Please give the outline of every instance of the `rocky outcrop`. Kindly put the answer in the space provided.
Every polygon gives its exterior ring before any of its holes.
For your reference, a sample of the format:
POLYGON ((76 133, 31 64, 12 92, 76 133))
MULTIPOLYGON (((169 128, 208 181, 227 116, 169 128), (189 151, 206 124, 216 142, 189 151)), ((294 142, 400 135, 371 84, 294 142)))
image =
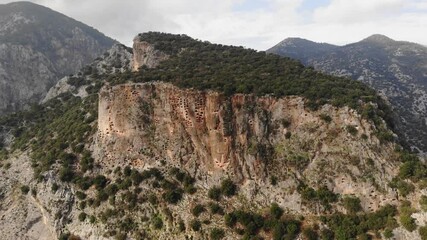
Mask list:
POLYGON ((374 35, 359 42, 342 46, 337 46, 321 43, 317 43, 302 39, 289 38, 266 51, 272 53, 298 59, 306 65, 330 74, 352 78, 363 82, 375 89, 389 101, 397 114, 396 121, 396 128, 402 141, 408 144, 414 151, 427 152, 427 47, 418 44, 407 42, 395 41, 385 36, 379 35, 374 35))
POLYGON ((106 37, 97 31, 83 24, 47 8, 28 2, 19 2, 0 5, 0 115, 22 109, 39 102, 56 82, 66 75, 74 73, 107 50, 114 44, 114 40, 106 37))
MULTIPOLYGON (((366 210, 374 210, 387 203, 393 203, 397 201, 394 191, 387 193, 386 201, 383 201, 372 182, 368 181, 367 162, 373 161, 375 183, 386 190, 390 176, 395 175, 396 166, 393 145, 382 145, 374 134, 375 126, 363 119, 354 111, 347 108, 339 109, 326 105, 320 110, 314 112, 307 109, 302 98, 294 97, 280 99, 239 94, 228 97, 218 93, 179 89, 170 84, 159 83, 129 84, 103 88, 100 92, 98 130, 94 149, 99 163, 106 169, 113 169, 118 166, 129 165, 142 169, 158 166, 164 161, 170 166, 183 167, 194 174, 213 179, 217 176, 227 175, 242 183, 254 182, 260 186, 268 184, 269 177, 274 176, 280 179, 289 179, 288 170, 296 173, 294 180, 302 180, 317 185, 321 182, 338 193, 359 195, 363 200, 366 210), (346 130, 350 126, 355 127, 357 133, 353 135, 346 130), (330 116, 330 123, 322 120, 322 116, 330 116)), ((266 201, 266 195, 279 202, 286 202, 288 196, 282 197, 266 192, 262 201, 266 201)), ((255 195, 250 197, 256 199, 255 195)))
POLYGON ((133 58, 133 63, 132 70, 134 71, 138 71, 138 70, 141 66, 145 66, 149 68, 155 68, 162 61, 167 59, 168 55, 160 51, 155 49, 154 46, 146 42, 140 40, 138 36, 134 38, 133 49, 134 53, 133 58))

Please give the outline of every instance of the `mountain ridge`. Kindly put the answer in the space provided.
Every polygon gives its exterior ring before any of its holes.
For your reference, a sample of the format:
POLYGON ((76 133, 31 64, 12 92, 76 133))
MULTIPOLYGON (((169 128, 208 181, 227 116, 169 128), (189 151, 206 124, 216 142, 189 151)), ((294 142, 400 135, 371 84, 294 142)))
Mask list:
MULTIPOLYGON (((396 41, 383 35, 373 35, 358 42, 342 46, 319 53, 314 50, 306 49, 307 46, 303 45, 289 47, 285 44, 279 44, 267 51, 267 52, 295 58, 301 61, 306 65, 311 66, 318 70, 335 75, 347 77, 364 82, 385 96, 395 109, 398 115, 397 121, 399 121, 401 139, 407 142, 416 151, 423 152, 427 152, 427 133, 426 128, 421 126, 427 126, 427 115, 425 99, 427 95, 427 48, 419 44, 402 41, 396 41)), ((320 44, 311 43, 311 48, 321 48, 320 44)))
POLYGON ((38 103, 52 86, 61 78, 76 71, 93 60, 111 47, 116 42, 92 28, 51 9, 29 2, 16 2, 0 5, 0 114, 4 114, 27 108, 32 104, 38 103))

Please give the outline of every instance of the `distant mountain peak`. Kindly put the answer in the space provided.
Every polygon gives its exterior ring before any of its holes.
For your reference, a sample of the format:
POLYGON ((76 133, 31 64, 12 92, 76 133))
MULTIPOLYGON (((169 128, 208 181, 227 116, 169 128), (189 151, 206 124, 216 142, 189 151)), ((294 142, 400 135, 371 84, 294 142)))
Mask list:
POLYGON ((378 43, 385 44, 393 42, 395 42, 396 41, 384 35, 380 34, 375 34, 368 37, 361 41, 364 42, 374 42, 378 43))

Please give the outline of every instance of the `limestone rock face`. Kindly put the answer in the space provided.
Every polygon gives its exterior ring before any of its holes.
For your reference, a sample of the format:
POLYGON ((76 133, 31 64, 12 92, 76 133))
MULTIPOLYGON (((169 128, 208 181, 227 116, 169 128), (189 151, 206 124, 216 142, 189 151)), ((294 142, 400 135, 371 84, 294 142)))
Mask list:
POLYGON ((134 39, 133 49, 134 53, 133 58, 133 65, 132 67, 133 71, 138 71, 138 70, 141 66, 145 66, 149 68, 155 68, 162 61, 167 59, 168 55, 160 51, 155 49, 154 46, 146 42, 140 40, 138 36, 134 39))
MULTIPOLYGON (((156 82, 139 84, 127 84, 104 88, 99 92, 98 129, 94 148, 96 157, 103 168, 110 169, 129 164, 141 169, 159 166, 161 161, 171 166, 182 167, 195 174, 208 179, 206 184, 210 185, 215 177, 227 175, 242 183, 254 182, 258 187, 268 185, 268 177, 275 176, 281 179, 289 179, 288 172, 296 173, 294 180, 305 179, 315 186, 322 182, 338 193, 360 195, 366 209, 374 210, 385 204, 397 201, 395 194, 391 189, 385 202, 373 193, 370 197, 370 191, 377 192, 372 184, 367 181, 367 162, 373 160, 375 169, 374 177, 376 182, 386 189, 391 176, 395 175, 396 167, 394 157, 393 145, 382 145, 374 135, 375 126, 363 119, 354 111, 347 108, 338 109, 328 105, 317 111, 311 111, 306 108, 302 98, 294 97, 278 99, 271 97, 257 97, 239 94, 228 97, 215 92, 180 89, 170 84, 156 82), (356 135, 352 135, 346 129, 351 126, 358 130, 356 135), (326 114, 332 119, 329 124, 320 118, 326 114)), ((286 197, 278 197, 277 193, 264 190, 266 195, 280 202, 286 202, 286 197)), ((258 198, 254 194, 251 198, 258 198)))
POLYGON ((56 82, 66 75, 74 73, 110 48, 116 42, 97 31, 83 24, 47 8, 28 2, 19 2, 0 5, 0 115, 19 110, 39 102, 56 82))

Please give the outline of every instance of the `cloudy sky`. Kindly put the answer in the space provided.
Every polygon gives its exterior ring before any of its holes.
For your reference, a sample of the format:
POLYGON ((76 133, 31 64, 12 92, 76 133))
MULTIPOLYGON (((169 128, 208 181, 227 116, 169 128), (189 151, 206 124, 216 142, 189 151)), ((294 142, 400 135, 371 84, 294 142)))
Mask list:
MULTIPOLYGON (((217 43, 237 45, 263 50, 268 48, 287 37, 301 37, 320 42, 326 42, 341 45, 360 40, 375 33, 384 34, 397 40, 404 40, 421 43, 427 45, 427 0, 33 0, 32 2, 44 5, 92 26, 125 44, 130 45, 133 37, 138 33, 148 31, 159 31, 177 33, 184 33, 192 37, 217 43)), ((0 3, 12 2, 9 0, 0 0, 0 3)))

